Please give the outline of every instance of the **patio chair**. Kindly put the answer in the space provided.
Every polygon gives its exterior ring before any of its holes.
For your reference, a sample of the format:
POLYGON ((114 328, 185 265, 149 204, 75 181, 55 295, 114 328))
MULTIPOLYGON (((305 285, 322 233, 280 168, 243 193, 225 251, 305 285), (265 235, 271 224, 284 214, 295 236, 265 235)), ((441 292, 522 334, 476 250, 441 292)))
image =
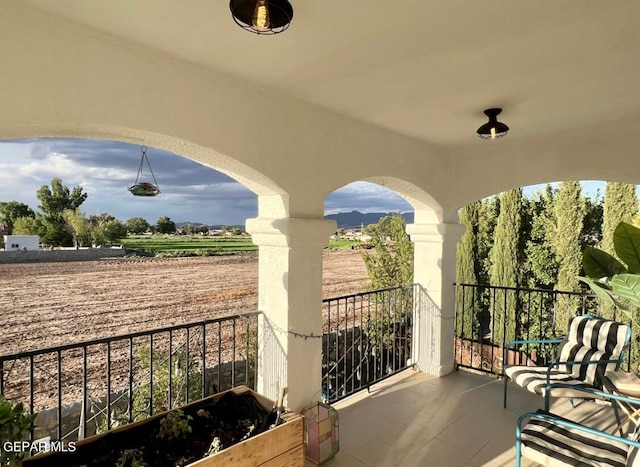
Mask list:
MULTIPOLYGON (((627 436, 620 436, 590 427, 543 410, 525 413, 518 418, 516 426, 516 467, 520 467, 522 457, 546 466, 575 466, 640 467, 640 429, 635 430, 627 436)), ((638 403, 638 399, 634 400, 625 396, 614 395, 590 388, 583 388, 582 397, 609 399, 613 402, 612 407, 616 409, 616 403, 638 403)), ((556 390, 561 390, 570 385, 560 383, 552 384, 547 394, 556 390)), ((619 422, 618 412, 615 416, 619 422)))
MULTIPOLYGON (((631 336, 631 327, 625 324, 590 315, 583 315, 570 319, 568 333, 564 338, 540 340, 519 340, 511 342, 505 347, 503 361, 507 362, 508 348, 529 344, 548 344, 557 345, 556 361, 546 366, 504 365, 504 391, 503 408, 507 407, 508 378, 529 391, 544 397, 550 384, 560 382, 566 387, 556 395, 563 397, 580 397, 580 388, 590 388, 601 389, 605 372, 609 370, 618 370, 624 359, 624 354, 630 342, 631 336)), ((545 398, 545 410, 549 411, 549 398, 545 398)))

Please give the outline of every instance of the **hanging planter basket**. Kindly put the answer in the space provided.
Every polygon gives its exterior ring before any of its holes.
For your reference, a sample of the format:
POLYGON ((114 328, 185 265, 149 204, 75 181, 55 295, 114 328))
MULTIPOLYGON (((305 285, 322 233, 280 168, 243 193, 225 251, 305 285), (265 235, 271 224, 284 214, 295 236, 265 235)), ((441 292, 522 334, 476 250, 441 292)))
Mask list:
POLYGON ((148 196, 150 197, 158 195, 160 192, 159 188, 155 185, 147 182, 141 182, 143 183, 138 183, 129 187, 128 190, 135 196, 148 196))
POLYGON ((160 190, 146 153, 147 147, 143 145, 141 148, 142 155, 136 179, 134 184, 127 189, 135 196, 152 197, 157 196, 160 192, 160 190), (142 181, 143 168, 145 160, 150 173, 153 179, 153 183, 142 181))

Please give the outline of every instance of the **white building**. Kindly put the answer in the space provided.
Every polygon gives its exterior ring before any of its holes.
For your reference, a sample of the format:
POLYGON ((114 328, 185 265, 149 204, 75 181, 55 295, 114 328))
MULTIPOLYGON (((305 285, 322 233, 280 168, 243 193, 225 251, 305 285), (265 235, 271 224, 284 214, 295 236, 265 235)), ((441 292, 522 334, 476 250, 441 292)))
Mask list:
POLYGON ((39 250, 39 235, 4 235, 5 251, 35 251, 39 250))

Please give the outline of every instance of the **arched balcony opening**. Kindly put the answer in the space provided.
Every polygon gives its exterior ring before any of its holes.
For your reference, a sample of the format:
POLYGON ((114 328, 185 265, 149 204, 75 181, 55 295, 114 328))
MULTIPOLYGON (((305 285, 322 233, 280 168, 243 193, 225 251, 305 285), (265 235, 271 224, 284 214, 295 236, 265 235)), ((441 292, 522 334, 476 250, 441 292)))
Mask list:
MULTIPOLYGON (((467 228, 458 245, 456 264, 456 365, 499 375, 504 365, 502 347, 513 340, 537 339, 565 334, 569 317, 590 312, 619 320, 625 317, 603 303, 577 277, 585 275, 582 266, 582 254, 586 247, 597 247, 614 254, 613 231, 620 221, 638 222, 638 187, 632 184, 587 180, 545 183, 517 188, 482 199, 463 207, 459 212, 460 223, 467 228)), ((523 359, 547 358, 543 349, 526 349, 523 353, 511 352, 508 356, 510 364, 523 359)), ((632 367, 638 366, 633 357, 632 367)))

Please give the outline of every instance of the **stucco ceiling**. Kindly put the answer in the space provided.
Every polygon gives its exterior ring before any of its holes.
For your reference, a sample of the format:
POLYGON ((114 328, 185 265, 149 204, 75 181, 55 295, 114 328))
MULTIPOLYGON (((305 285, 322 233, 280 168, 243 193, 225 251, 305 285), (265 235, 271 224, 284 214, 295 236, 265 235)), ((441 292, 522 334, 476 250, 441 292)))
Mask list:
POLYGON ((505 108, 500 119, 512 128, 509 138, 533 137, 569 129, 586 127, 603 128, 618 121, 640 120, 640 2, 636 0, 538 0, 534 1, 474 0, 399 0, 395 2, 376 0, 291 0, 295 13, 290 29, 277 36, 256 36, 237 27, 230 16, 227 0, 22 0, 46 11, 65 17, 121 39, 154 48, 172 56, 249 81, 345 115, 440 145, 478 144, 475 129, 486 121, 482 110, 496 106, 505 108))

